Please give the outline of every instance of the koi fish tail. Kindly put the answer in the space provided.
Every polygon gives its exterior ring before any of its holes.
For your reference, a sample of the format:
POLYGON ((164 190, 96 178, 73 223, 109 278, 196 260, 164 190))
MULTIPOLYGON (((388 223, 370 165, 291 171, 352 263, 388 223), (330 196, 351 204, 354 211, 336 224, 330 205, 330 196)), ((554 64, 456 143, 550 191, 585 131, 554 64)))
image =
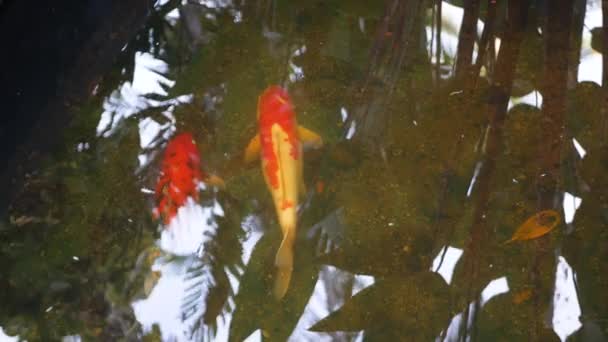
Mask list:
POLYGON ((294 256, 293 249, 293 244, 294 240, 292 236, 294 232, 289 232, 284 237, 278 250, 276 255, 275 262, 277 269, 273 293, 276 299, 281 299, 285 294, 289 286, 293 269, 293 260, 294 256))

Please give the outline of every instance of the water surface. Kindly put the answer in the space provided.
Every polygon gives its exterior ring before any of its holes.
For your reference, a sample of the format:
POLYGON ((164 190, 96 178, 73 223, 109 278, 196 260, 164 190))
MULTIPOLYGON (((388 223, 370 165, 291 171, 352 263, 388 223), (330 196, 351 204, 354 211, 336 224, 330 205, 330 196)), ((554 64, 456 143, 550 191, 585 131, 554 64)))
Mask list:
POLYGON ((111 70, 91 86, 90 93, 72 109, 70 124, 54 133, 62 142, 49 154, 30 156, 29 168, 16 175, 6 217, 0 223, 0 337, 9 340, 119 340, 138 341, 235 340, 318 341, 605 340, 608 333, 608 270, 602 261, 608 256, 606 130, 608 92, 602 67, 602 10, 600 1, 521 2, 351 1, 192 1, 185 3, 157 0, 146 22, 120 52, 111 70), (300 201, 293 277, 287 295, 279 302, 270 294, 275 275, 274 258, 281 236, 272 200, 258 163, 244 164, 243 151, 257 130, 256 107, 259 93, 274 83, 288 90, 301 124, 321 135, 325 145, 304 152, 304 181, 307 189, 300 201), (221 177, 226 186, 202 182, 166 221, 159 211, 158 185, 167 148, 174 137, 191 132, 203 174, 221 177), (554 210, 561 221, 545 235, 505 244, 528 218, 544 210, 554 210))

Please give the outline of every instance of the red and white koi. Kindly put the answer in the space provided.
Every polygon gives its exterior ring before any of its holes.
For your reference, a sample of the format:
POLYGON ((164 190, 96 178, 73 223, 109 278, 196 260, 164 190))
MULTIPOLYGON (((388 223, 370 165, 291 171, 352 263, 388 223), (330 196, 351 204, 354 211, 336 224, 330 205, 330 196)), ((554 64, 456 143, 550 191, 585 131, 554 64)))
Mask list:
POLYGON ((257 110, 258 126, 259 132, 250 142, 245 152, 245 161, 252 161, 260 157, 264 177, 268 188, 272 196, 283 238, 275 259, 275 265, 278 271, 273 292, 277 299, 282 298, 288 289, 293 268, 293 248, 296 234, 298 197, 306 192, 302 176, 302 144, 305 143, 317 148, 323 144, 320 136, 304 127, 298 126, 293 104, 287 92, 279 86, 270 86, 259 96, 257 110))

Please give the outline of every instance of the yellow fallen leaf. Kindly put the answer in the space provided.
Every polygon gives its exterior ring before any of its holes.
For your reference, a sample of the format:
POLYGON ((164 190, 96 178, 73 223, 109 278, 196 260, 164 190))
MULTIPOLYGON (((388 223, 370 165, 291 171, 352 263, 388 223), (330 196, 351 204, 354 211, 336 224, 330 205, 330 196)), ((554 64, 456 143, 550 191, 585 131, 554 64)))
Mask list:
POLYGON ((553 210, 546 210, 539 212, 529 218, 521 225, 517 229, 510 240, 506 241, 504 244, 519 240, 526 240, 538 238, 548 233, 557 226, 560 221, 560 217, 557 211, 553 210))

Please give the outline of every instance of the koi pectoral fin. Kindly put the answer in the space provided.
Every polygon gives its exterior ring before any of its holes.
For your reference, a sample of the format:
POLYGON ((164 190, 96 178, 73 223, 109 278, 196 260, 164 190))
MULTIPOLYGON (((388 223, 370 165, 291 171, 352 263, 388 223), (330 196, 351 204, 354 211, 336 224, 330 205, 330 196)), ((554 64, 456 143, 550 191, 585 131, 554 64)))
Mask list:
POLYGON ((244 157, 244 159, 245 163, 249 163, 253 161, 258 159, 260 154, 261 146, 260 138, 259 134, 255 134, 257 135, 253 138, 252 138, 245 150, 244 157))
POLYGON ((298 136, 300 140, 305 147, 311 147, 316 149, 322 147, 323 143, 321 136, 314 132, 302 126, 298 126, 297 130, 298 136))

